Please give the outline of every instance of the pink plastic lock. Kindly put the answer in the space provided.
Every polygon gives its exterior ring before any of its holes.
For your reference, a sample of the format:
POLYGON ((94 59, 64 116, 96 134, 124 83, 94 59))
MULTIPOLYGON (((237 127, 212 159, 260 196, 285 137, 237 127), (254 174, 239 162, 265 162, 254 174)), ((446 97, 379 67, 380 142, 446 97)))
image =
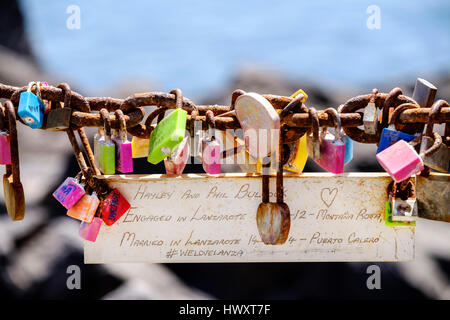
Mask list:
POLYGON ((11 164, 11 158, 10 141, 10 137, 8 133, 4 132, 0 132, 0 164, 3 165, 11 164))
POLYGON ((75 178, 69 177, 54 191, 53 196, 67 209, 72 208, 79 199, 85 194, 85 189, 75 178))
POLYGON ((334 135, 328 133, 323 137, 321 137, 320 142, 320 158, 315 162, 323 168, 329 172, 336 174, 343 173, 344 169, 345 147, 345 143, 340 140, 336 140, 334 135))
POLYGON ((423 161, 419 155, 412 146, 403 140, 400 140, 376 155, 377 160, 389 175, 398 183, 408 178, 424 169, 423 161))
POLYGON ((217 141, 213 140, 202 140, 202 164, 204 169, 206 173, 211 174, 221 174, 220 151, 220 145, 217 141))
POLYGON ((83 221, 80 226, 79 233, 80 237, 88 241, 95 242, 97 238, 100 229, 103 221, 101 218, 94 217, 91 223, 88 223, 83 221))
POLYGON ((122 173, 128 173, 133 172, 133 167, 132 146, 131 142, 127 139, 126 123, 123 112, 119 109, 114 112, 120 124, 120 129, 117 135, 112 139, 116 147, 116 170, 122 173))

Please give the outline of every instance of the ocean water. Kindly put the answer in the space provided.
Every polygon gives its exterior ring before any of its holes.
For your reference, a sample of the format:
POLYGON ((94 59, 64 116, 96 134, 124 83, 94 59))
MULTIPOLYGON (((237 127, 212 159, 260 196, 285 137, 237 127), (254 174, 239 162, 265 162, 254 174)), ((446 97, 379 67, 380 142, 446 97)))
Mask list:
POLYGON ((325 84, 361 86, 399 80, 410 76, 412 84, 417 76, 428 77, 448 73, 450 66, 449 52, 450 48, 450 0, 425 1, 347 1, 318 0, 314 1, 238 1, 176 0, 144 1, 133 0, 121 1, 92 0, 46 1, 21 0, 33 48, 44 69, 82 88, 85 94, 95 95, 111 86, 131 80, 155 83, 158 90, 168 91, 176 87, 181 88, 187 97, 198 98, 225 85, 242 68, 249 65, 262 65, 281 72, 293 78, 306 79, 325 84), (365 12, 371 4, 380 7, 380 29, 369 30, 366 23, 371 14, 365 12), (80 7, 80 29, 68 29, 66 23, 71 14, 65 12, 70 4, 80 7))

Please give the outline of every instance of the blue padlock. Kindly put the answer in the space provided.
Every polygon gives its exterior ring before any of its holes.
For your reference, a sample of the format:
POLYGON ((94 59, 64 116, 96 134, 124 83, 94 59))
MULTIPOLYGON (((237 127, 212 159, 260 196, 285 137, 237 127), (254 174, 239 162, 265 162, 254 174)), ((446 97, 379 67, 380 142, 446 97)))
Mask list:
POLYGON ((34 129, 41 128, 43 124, 44 113, 45 107, 40 98, 40 93, 39 88, 40 84, 37 82, 30 82, 27 91, 20 94, 20 97, 18 109, 18 114, 25 124, 34 129), (31 90, 35 84, 36 86, 37 97, 31 90))
POLYGON ((383 128, 381 135, 379 144, 377 154, 394 144, 400 140, 404 140, 406 142, 410 142, 418 138, 420 134, 413 135, 396 130, 395 127, 396 120, 403 110, 408 109, 415 108, 417 107, 409 103, 405 103, 405 104, 398 106, 394 111, 391 117, 388 128, 383 128))
POLYGON ((342 138, 345 144, 345 152, 344 161, 344 165, 348 164, 353 158, 353 140, 348 137, 349 136, 343 135, 342 134, 342 138))

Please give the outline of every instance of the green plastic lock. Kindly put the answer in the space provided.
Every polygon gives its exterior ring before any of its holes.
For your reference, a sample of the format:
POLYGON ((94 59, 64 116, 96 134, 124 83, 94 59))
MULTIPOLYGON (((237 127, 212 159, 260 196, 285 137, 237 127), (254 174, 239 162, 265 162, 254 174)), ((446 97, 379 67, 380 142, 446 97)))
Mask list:
POLYGON ((116 156, 115 148, 115 144, 111 142, 105 141, 99 141, 99 166, 101 171, 106 175, 110 175, 115 174, 115 154, 116 156))
POLYGON ((157 164, 162 161, 171 154, 175 147, 183 140, 185 136, 187 113, 184 109, 175 109, 156 126, 151 135, 148 158, 147 161, 153 164, 157 164))
POLYGON ((392 218, 392 210, 391 203, 390 201, 386 201, 385 210, 385 225, 391 227, 400 226, 415 227, 416 225, 416 221, 409 222, 397 221, 393 221, 392 218))

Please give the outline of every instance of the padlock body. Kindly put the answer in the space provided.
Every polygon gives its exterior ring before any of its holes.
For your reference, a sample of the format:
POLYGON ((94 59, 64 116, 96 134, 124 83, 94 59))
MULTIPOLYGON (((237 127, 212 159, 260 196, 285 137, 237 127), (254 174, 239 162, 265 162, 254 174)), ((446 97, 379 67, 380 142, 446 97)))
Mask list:
POLYGON ((151 135, 149 151, 147 161, 153 164, 157 164, 162 161, 173 152, 173 149, 184 139, 186 128, 187 111, 181 109, 176 109, 157 124, 151 135))
POLYGON ((267 245, 271 245, 284 244, 289 234, 290 226, 290 211, 288 206, 284 203, 262 203, 258 206, 256 219, 257 221, 257 228, 263 243, 267 245))
POLYGON ((407 222, 415 221, 417 218, 417 206, 416 199, 410 198, 406 200, 398 199, 400 198, 396 198, 392 200, 392 220, 395 221, 409 221, 407 222))
POLYGON ((416 225, 416 221, 393 221, 392 218, 392 202, 390 201, 386 201, 385 204, 385 226, 396 227, 402 226, 407 227, 415 227, 416 225))
POLYGON ((102 219, 105 223, 105 224, 109 226, 114 224, 115 222, 119 220, 122 215, 129 210, 131 206, 127 200, 122 195, 117 189, 113 189, 105 199, 101 211, 101 215, 102 219))
POLYGON ((221 172, 220 146, 220 145, 217 141, 213 140, 204 139, 202 142, 202 166, 206 173, 211 174, 220 174, 221 172))
POLYGON ((92 222, 100 201, 95 193, 91 194, 93 195, 84 194, 78 202, 67 211, 67 215, 73 218, 90 223, 92 222))
POLYGON ((81 197, 85 194, 85 190, 83 186, 74 178, 69 177, 54 191, 53 195, 67 210, 73 207, 77 201, 81 199, 81 197))
POLYGON ((116 157, 115 145, 113 142, 104 140, 103 141, 99 141, 99 168, 102 173, 106 175, 110 175, 115 174, 115 155, 116 157))
POLYGON ((99 167, 100 161, 99 163, 100 155, 100 141, 104 141, 105 137, 102 135, 98 133, 96 133, 94 137, 94 160, 96 167, 99 167))
POLYGON ((11 164, 11 157, 10 140, 10 136, 8 133, 4 132, 0 132, 0 164, 3 165, 11 164))
POLYGON ((25 201, 23 188, 21 182, 14 184, 13 181, 13 175, 3 175, 3 181, 4 199, 8 214, 13 221, 18 221, 24 219, 25 209, 25 201))
POLYGON ((103 221, 101 218, 94 217, 91 223, 89 223, 82 221, 79 230, 79 234, 81 238, 88 241, 95 242, 97 238, 99 232, 103 221))
MULTIPOLYGON (((429 167, 433 169, 444 173, 448 172, 450 159, 450 149, 443 143, 441 143, 436 151, 429 155, 423 155, 423 161, 424 165, 429 167)), ((420 148, 420 153, 424 153, 427 150, 433 146, 434 142, 433 138, 426 136, 422 136, 422 142, 420 148)))
POLYGON ((320 138, 316 140, 314 138, 312 134, 308 134, 307 137, 307 152, 309 157, 314 160, 318 160, 320 157, 320 138))
POLYGON ((164 159, 164 163, 166 172, 166 174, 182 174, 185 167, 188 161, 190 156, 189 138, 187 135, 180 144, 179 144, 168 158, 164 159))
POLYGON ((31 92, 28 91, 20 93, 20 97, 19 104, 17 113, 22 120, 30 127, 34 129, 41 128, 43 124, 44 112, 45 107, 40 99, 34 94, 31 92))
POLYGON ((133 135, 132 142, 132 157, 135 158, 144 158, 148 157, 150 140, 149 139, 141 138, 134 136, 133 135))
POLYGON ((376 155, 377 160, 389 175, 393 178, 395 182, 399 182, 408 178, 424 169, 423 162, 421 158, 414 149, 413 147, 403 140, 399 140, 398 142, 376 155))
POLYGON ((419 136, 409 134, 390 128, 384 128, 382 131, 378 148, 377 153, 379 153, 394 144, 398 141, 401 140, 408 142, 409 142, 417 138, 419 136))
POLYGON ((335 140, 335 136, 328 132, 325 136, 320 138, 320 158, 315 162, 318 164, 324 169, 331 173, 338 174, 343 173, 344 169, 345 149, 345 143, 340 140, 335 140))
POLYGON ((349 136, 345 136, 344 135, 343 140, 345 144, 345 150, 344 165, 348 164, 353 158, 353 140, 348 137, 349 136))
POLYGON ((378 110, 374 102, 369 102, 367 106, 366 106, 364 110, 363 121, 364 129, 365 133, 370 134, 376 134, 378 121, 378 110))
POLYGON ((49 111, 47 118, 46 129, 52 131, 64 130, 68 128, 69 128, 70 124, 71 114, 71 109, 69 108, 56 108, 58 109, 53 109, 49 111))
POLYGON ((289 146, 292 147, 288 161, 284 166, 284 170, 295 173, 301 173, 303 170, 307 161, 308 156, 307 149, 307 141, 306 135, 303 135, 298 141, 289 146))
POLYGON ((115 145, 116 155, 115 159, 116 161, 116 168, 118 172, 124 173, 128 173, 133 172, 133 164, 132 149, 132 145, 130 141, 123 141, 118 138, 114 138, 113 141, 115 145))

